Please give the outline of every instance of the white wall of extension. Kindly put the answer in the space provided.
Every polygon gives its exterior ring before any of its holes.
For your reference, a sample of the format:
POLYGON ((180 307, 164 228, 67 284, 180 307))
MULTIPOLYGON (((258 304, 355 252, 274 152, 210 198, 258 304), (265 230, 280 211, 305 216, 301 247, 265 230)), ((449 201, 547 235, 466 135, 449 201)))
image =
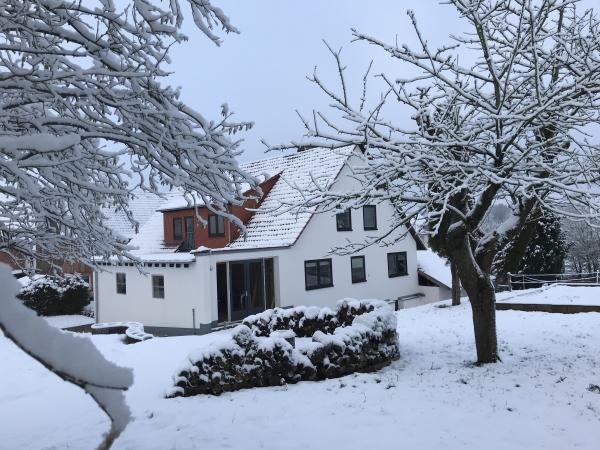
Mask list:
POLYGON ((189 263, 189 267, 184 268, 182 263, 179 268, 170 268, 168 262, 165 267, 144 267, 142 274, 136 267, 120 266, 105 266, 103 271, 97 272, 96 294, 97 302, 97 322, 126 321, 138 321, 148 326, 184 328, 193 328, 193 309, 196 313, 196 324, 210 322, 210 308, 205 292, 209 276, 208 267, 199 262, 189 263), (165 295, 163 299, 153 298, 151 275, 164 275, 164 291, 165 295), (126 273, 126 294, 118 294, 116 286, 116 273, 126 273))

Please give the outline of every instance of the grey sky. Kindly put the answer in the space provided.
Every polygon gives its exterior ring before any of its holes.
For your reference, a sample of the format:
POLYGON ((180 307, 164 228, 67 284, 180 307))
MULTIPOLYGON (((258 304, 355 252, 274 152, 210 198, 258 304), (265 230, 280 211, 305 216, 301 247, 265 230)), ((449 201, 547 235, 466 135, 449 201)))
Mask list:
MULTIPOLYGON (((350 29, 354 28, 387 41, 414 44, 414 35, 406 12, 409 8, 415 11, 420 25, 428 40, 434 44, 441 43, 451 33, 459 34, 463 25, 452 7, 439 4, 437 0, 301 0, 213 0, 224 10, 242 34, 226 36, 221 47, 217 47, 194 28, 191 19, 184 24, 184 31, 191 39, 172 50, 171 84, 182 87, 183 100, 210 118, 218 118, 219 106, 226 101, 238 120, 255 121, 255 129, 245 134, 243 161, 262 158, 265 148, 260 142, 261 137, 274 144, 298 139, 304 134, 294 109, 309 114, 314 107, 324 109, 327 103, 322 93, 306 79, 316 64, 323 78, 334 80, 336 72, 333 62, 321 39, 326 39, 333 48, 344 46, 344 60, 356 83, 373 58, 375 73, 383 71, 396 77, 398 68, 381 50, 361 43, 350 44, 351 34, 350 29)), ((585 0, 584 5, 593 6, 597 0, 585 0)))

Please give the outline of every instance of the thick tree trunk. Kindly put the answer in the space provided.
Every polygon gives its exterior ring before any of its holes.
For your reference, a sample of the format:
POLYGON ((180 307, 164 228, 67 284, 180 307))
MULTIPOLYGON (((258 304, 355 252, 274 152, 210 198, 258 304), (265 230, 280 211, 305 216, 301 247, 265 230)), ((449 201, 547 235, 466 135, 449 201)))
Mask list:
POLYGON ((455 306, 460 305, 461 292, 461 288, 458 268, 457 264, 452 261, 450 265, 452 280, 452 305, 455 306))
POLYGON ((489 273, 491 266, 491 258, 481 254, 478 258, 473 255, 468 234, 462 229, 458 227, 447 238, 447 246, 451 262, 460 268, 459 273, 460 281, 466 292, 471 304, 478 364, 493 363, 499 360, 498 354, 495 315, 495 293, 494 286, 490 278, 489 273))
POLYGON ((497 336, 495 314, 495 293, 492 285, 488 282, 483 282, 489 286, 482 286, 479 292, 475 293, 474 297, 469 296, 472 308, 472 312, 477 355, 477 362, 481 364, 498 362, 497 336))

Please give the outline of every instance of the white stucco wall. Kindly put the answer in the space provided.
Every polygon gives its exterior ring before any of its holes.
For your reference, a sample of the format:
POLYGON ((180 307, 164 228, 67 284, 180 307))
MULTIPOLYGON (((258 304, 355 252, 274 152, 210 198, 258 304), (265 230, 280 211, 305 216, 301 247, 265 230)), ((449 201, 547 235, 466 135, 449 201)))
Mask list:
POLYGON ((431 286, 419 286, 419 292, 420 292, 426 295, 422 300, 422 304, 437 302, 443 300, 450 299, 452 296, 451 290, 447 288, 443 287, 431 286))
POLYGON ((141 274, 136 267, 116 266, 104 267, 103 271, 97 273, 98 280, 97 287, 98 311, 97 322, 126 321, 138 321, 147 326, 160 327, 193 328, 192 315, 192 309, 195 309, 196 325, 211 323, 211 308, 206 299, 206 291, 210 274, 207 267, 201 262, 190 263, 188 268, 181 267, 177 268, 165 267, 143 267, 145 274, 141 274), (165 286, 165 299, 152 298, 152 289, 151 275, 163 275, 165 286), (126 273, 127 294, 116 294, 116 272, 126 273))

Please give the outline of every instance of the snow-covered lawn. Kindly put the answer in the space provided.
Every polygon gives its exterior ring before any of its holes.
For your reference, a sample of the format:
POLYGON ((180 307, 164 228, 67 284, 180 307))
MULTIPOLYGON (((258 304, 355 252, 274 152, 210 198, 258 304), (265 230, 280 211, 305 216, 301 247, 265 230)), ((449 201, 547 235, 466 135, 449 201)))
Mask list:
POLYGON ((513 303, 568 305, 600 306, 600 288, 597 287, 583 286, 549 285, 541 288, 522 291, 503 292, 498 295, 497 301, 502 302, 513 303))
MULTIPOLYGON (((126 396, 136 419, 117 442, 115 449, 338 449, 511 449, 598 449, 600 440, 600 394, 588 390, 590 384, 600 385, 600 313, 570 315, 498 311, 498 327, 503 363, 476 368, 469 363, 475 358, 469 305, 445 309, 429 305, 397 312, 401 359, 383 371, 318 382, 307 382, 285 387, 252 389, 222 395, 172 399, 162 398, 172 376, 189 352, 224 338, 227 331, 200 337, 180 337, 155 339, 126 347, 117 336, 93 336, 94 342, 109 359, 135 369, 135 384, 126 396)), ((108 421, 80 391, 65 384, 26 357, 5 339, 0 337, 0 449, 28 448, 94 448, 100 434, 108 428, 108 421)))
POLYGON ((92 324, 96 321, 94 319, 83 315, 60 315, 58 316, 49 316, 44 318, 49 324, 57 328, 61 328, 61 329, 74 327, 92 324))

